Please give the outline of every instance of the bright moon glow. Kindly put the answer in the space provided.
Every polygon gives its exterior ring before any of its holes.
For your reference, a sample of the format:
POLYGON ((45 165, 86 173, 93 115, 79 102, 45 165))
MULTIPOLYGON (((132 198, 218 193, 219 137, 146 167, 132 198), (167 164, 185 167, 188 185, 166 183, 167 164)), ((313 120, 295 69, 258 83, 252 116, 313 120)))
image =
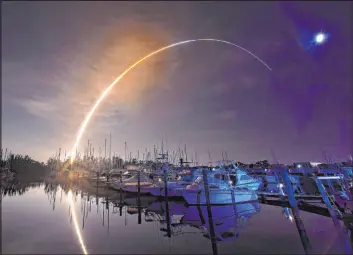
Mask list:
POLYGON ((73 200, 73 195, 71 190, 69 190, 68 195, 68 197, 69 203, 71 207, 72 217, 76 234, 78 239, 81 246, 81 247, 83 254, 87 255, 88 253, 86 249, 82 235, 80 229, 78 222, 77 217, 75 210, 75 206, 73 200))
POLYGON ((325 34, 321 32, 317 34, 316 34, 314 39, 316 44, 322 44, 326 41, 327 37, 326 34, 325 34))
POLYGON ((101 95, 97 100, 83 121, 79 130, 76 137, 76 140, 71 152, 71 164, 75 158, 73 156, 79 144, 87 125, 98 107, 103 100, 109 93, 112 88, 132 69, 139 64, 148 58, 163 51, 173 47, 189 43, 201 41, 208 41, 219 42, 231 45, 238 48, 252 56, 262 63, 268 70, 272 71, 272 69, 262 60, 257 56, 251 52, 244 48, 236 44, 227 41, 216 39, 195 39, 191 40, 188 40, 175 43, 161 48, 151 53, 137 61, 129 67, 121 74, 105 89, 101 95))

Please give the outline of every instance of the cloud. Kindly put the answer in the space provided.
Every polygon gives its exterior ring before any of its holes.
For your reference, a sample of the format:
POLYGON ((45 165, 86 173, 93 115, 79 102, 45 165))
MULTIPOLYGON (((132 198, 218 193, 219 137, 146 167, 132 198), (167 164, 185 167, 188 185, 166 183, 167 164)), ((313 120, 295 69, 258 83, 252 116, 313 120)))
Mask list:
POLYGON ((236 111, 232 110, 225 110, 221 112, 218 115, 219 118, 223 120, 233 120, 236 116, 236 111))
POLYGON ((45 119, 51 119, 53 116, 53 114, 56 114, 57 110, 54 104, 52 104, 48 101, 43 100, 43 98, 36 97, 38 98, 22 99, 24 100, 17 99, 15 100, 15 104, 17 104, 25 108, 26 111, 31 114, 38 117, 45 119))

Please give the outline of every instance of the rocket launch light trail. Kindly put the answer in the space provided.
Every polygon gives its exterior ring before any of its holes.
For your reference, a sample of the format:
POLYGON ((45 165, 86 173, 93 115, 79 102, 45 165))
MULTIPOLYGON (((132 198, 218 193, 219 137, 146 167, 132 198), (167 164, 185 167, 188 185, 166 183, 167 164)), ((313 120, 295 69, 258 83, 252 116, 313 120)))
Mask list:
POLYGON ((106 88, 98 99, 93 106, 90 111, 85 118, 81 125, 76 137, 76 140, 71 152, 71 164, 73 161, 73 156, 79 144, 85 130, 88 124, 94 113, 100 104, 109 93, 114 86, 132 69, 139 64, 145 60, 157 54, 170 48, 189 43, 201 41, 210 41, 224 43, 236 47, 252 56, 262 63, 268 70, 272 71, 272 69, 262 60, 257 56, 248 50, 236 44, 227 41, 216 39, 191 39, 193 40, 188 40, 175 43, 161 48, 155 51, 140 59, 134 63, 129 67, 121 74, 106 88))
POLYGON ((71 190, 70 189, 67 196, 68 196, 69 203, 71 207, 72 216, 74 224, 75 231, 79 242, 82 250, 83 254, 87 255, 88 253, 85 245, 84 242, 80 229, 78 222, 73 199, 73 195, 71 190))

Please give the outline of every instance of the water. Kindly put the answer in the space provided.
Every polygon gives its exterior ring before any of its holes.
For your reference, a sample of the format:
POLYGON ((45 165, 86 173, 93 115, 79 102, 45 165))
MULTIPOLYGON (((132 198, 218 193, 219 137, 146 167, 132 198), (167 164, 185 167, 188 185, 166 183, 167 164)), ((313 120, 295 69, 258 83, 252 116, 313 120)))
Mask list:
MULTIPOLYGON (((283 212, 285 208, 257 203, 238 206, 235 216, 233 207, 222 207, 212 208, 214 232, 218 236, 218 241, 213 243, 209 237, 211 228, 206 207, 186 207, 183 201, 169 202, 171 221, 171 235, 169 239, 165 217, 165 202, 146 196, 140 198, 141 212, 139 220, 138 198, 123 196, 124 206, 120 206, 120 193, 110 191, 108 203, 101 190, 96 194, 88 194, 78 190, 63 189, 57 185, 37 185, 22 190, 21 194, 5 195, 2 199, 2 253, 7 254, 84 254, 213 254, 305 254, 296 226, 283 212), (244 220, 241 216, 247 218, 245 226, 244 220), (223 235, 224 241, 219 239, 223 235)), ((327 217, 302 211, 301 216, 314 253, 321 254, 343 254, 344 252, 331 219, 327 217)))

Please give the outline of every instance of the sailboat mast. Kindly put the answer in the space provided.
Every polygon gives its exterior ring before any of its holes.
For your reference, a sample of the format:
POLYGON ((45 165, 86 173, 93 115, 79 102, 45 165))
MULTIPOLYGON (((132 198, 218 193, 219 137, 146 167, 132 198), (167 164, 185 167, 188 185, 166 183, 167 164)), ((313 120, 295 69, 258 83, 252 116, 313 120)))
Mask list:
POLYGON ((109 139, 110 137, 109 150, 109 172, 111 169, 111 164, 112 166, 111 162, 112 164, 111 159, 111 130, 110 132, 110 136, 109 139))
POLYGON ((187 156, 187 152, 186 145, 185 143, 185 157, 187 163, 188 161, 187 156))
POLYGON ((105 137, 105 146, 104 159, 106 159, 106 149, 107 139, 105 137))
POLYGON ((89 152, 90 142, 88 138, 88 142, 87 153, 87 160, 89 157, 89 152))
POLYGON ((124 159, 126 163, 127 159, 127 143, 125 140, 125 159, 124 159))
POLYGON ((164 154, 164 142, 162 137, 161 151, 162 155, 164 154))

